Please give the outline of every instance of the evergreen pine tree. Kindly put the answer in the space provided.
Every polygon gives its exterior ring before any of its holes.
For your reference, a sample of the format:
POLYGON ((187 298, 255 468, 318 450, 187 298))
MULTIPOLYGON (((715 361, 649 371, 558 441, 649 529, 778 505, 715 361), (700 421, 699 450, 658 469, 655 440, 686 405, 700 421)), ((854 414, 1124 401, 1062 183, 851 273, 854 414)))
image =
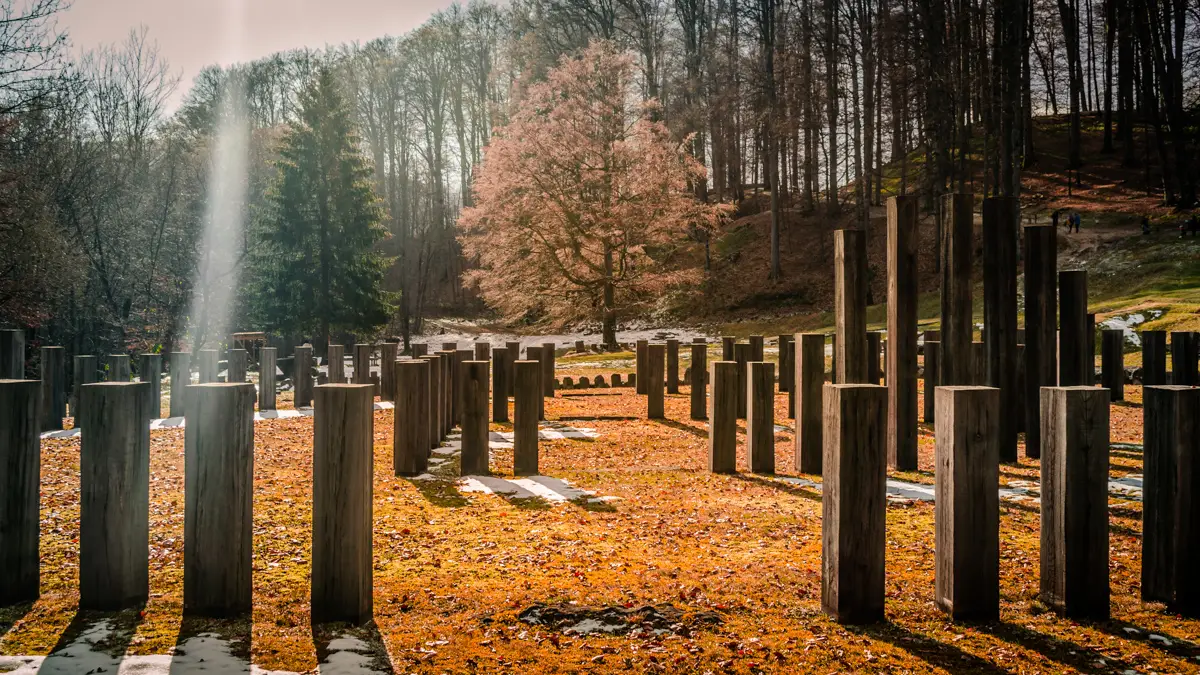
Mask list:
POLYGON ((256 251, 260 276, 258 304, 264 323, 270 328, 288 332, 313 333, 317 350, 323 352, 332 330, 359 332, 374 330, 389 321, 391 296, 380 288, 387 262, 375 245, 387 236, 371 181, 371 168, 365 163, 347 105, 329 69, 322 69, 302 94, 300 120, 285 134, 276 181, 268 195, 268 206, 260 223, 260 241, 256 251))

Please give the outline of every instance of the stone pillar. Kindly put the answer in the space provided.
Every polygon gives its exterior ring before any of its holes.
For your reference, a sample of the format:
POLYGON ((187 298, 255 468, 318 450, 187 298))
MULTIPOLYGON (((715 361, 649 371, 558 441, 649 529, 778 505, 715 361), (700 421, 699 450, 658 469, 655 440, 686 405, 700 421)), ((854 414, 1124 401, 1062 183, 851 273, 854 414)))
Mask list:
POLYGON ((707 344, 694 342, 691 346, 690 417, 693 420, 707 420, 707 388, 705 374, 708 370, 707 363, 707 344))
POLYGON ((254 446, 253 411, 255 392, 251 383, 200 384, 190 389, 187 402, 185 438, 184 609, 184 613, 211 616, 225 616, 250 613, 252 606, 252 578, 253 532, 252 521, 254 446))
POLYGON ((514 475, 535 475, 539 474, 538 439, 538 422, 540 418, 540 407, 543 400, 541 381, 542 372, 540 362, 536 360, 517 360, 513 362, 515 379, 513 384, 514 396, 513 422, 514 436, 514 475))
POLYGON ((758 335, 752 335, 747 339, 751 349, 750 358, 751 361, 764 361, 765 351, 764 347, 765 343, 764 336, 758 335))
POLYGON ((393 465, 395 476, 416 476, 427 472, 429 452, 432 446, 430 416, 430 363, 422 358, 413 360, 392 361, 393 381, 389 388, 394 394, 395 406, 393 420, 393 465))
POLYGON ((734 361, 734 347, 736 343, 736 338, 731 336, 721 336, 722 354, 721 361, 734 361))
POLYGON ((40 443, 38 412, 42 386, 37 380, 2 380, 0 384, 0 468, 0 496, 0 566, 0 607, 35 600, 39 597, 40 443))
POLYGON ((65 348, 55 346, 40 348, 41 373, 40 410, 40 425, 42 431, 63 430, 63 420, 66 416, 66 391, 65 348))
POLYGON ((647 403, 647 419, 665 419, 665 395, 664 390, 666 347, 662 344, 649 344, 647 350, 646 365, 647 381, 646 385, 647 403))
POLYGON ((867 296, 866 244, 865 233, 859 230, 836 230, 834 234, 834 301, 837 339, 834 344, 835 367, 839 383, 861 383, 867 380, 866 300, 867 296))
POLYGON ((1144 482, 1141 596, 1144 601, 1162 601, 1173 611, 1195 618, 1200 613, 1200 580, 1193 574, 1200 564, 1200 520, 1195 517, 1200 486, 1200 389, 1179 385, 1169 386, 1152 386, 1144 388, 1144 482))
POLYGON ((345 358, 344 345, 335 345, 331 344, 327 346, 327 359, 328 382, 331 384, 336 384, 345 383, 345 358))
POLYGON ((985 377, 980 384, 1000 389, 1000 408, 998 422, 999 446, 999 461, 1009 463, 1018 462, 1018 418, 1025 413, 1019 407, 1020 399, 1017 389, 1018 302, 1017 297, 1017 237, 1016 228, 1019 216, 1019 204, 1016 197, 990 197, 983 202, 984 270, 984 308, 985 321, 983 337, 986 364, 985 377))
POLYGON ((825 349, 825 335, 816 333, 796 334, 796 373, 795 377, 796 401, 795 465, 802 474, 822 474, 823 432, 823 400, 825 349))
POLYGON ((1068 617, 1104 620, 1109 617, 1109 533, 1108 502, 1109 436, 1109 391, 1091 386, 1047 387, 1042 390, 1041 533, 1041 599, 1054 610, 1068 617))
POLYGON ((171 418, 185 417, 185 395, 188 387, 191 383, 191 374, 190 370, 191 354, 187 352, 172 352, 170 356, 170 376, 171 382, 169 406, 169 414, 171 418))
POLYGON ((509 422, 508 404, 511 387, 509 379, 510 367, 510 359, 508 349, 504 347, 495 347, 491 352, 493 365, 492 372, 492 419, 496 422, 509 422))
POLYGON ((747 401, 747 430, 746 437, 747 451, 751 472, 761 474, 775 474, 774 415, 774 363, 760 361, 749 363, 748 384, 745 394, 747 401))
POLYGON ((993 620, 999 618, 999 443, 1000 391, 994 388, 949 386, 937 388, 935 519, 935 598, 938 606, 956 620, 993 620))
POLYGON ((709 402, 708 416, 709 420, 709 471, 716 473, 736 473, 737 422, 737 399, 744 399, 744 389, 738 388, 738 363, 728 361, 720 361, 710 364, 710 377, 712 392, 709 402))
POLYGON ((226 383, 243 383, 247 381, 248 358, 247 352, 243 349, 232 349, 228 351, 227 360, 227 366, 226 383))
POLYGON ((145 399, 150 394, 147 383, 112 382, 85 385, 81 390, 83 422, 80 456, 80 536, 79 559, 80 609, 112 611, 139 606, 147 601, 149 589, 149 420, 145 414, 145 399))
POLYGON ((162 356, 158 354, 142 354, 139 358, 139 376, 141 381, 150 384, 150 393, 147 398, 147 418, 153 420, 161 417, 162 381, 162 356))
POLYGON ((2 329, 0 333, 0 379, 10 379, 19 380, 24 378, 25 362, 25 332, 21 329, 2 329))
POLYGON ((352 362, 353 371, 352 375, 354 384, 367 384, 371 383, 370 376, 370 359, 372 350, 372 346, 368 344, 355 344, 354 348, 352 362))
POLYGON ((554 343, 543 343, 542 348, 543 374, 542 382, 543 388, 543 393, 545 397, 553 398, 555 394, 556 360, 554 343))
POLYGON ((674 394, 679 394, 679 340, 675 339, 668 339, 666 342, 666 374, 665 381, 667 393, 674 394))
POLYGON ((265 347, 261 349, 260 356, 259 397, 259 411, 276 410, 276 347, 265 347))
POLYGON ((88 355, 78 355, 73 357, 72 378, 73 382, 72 391, 69 402, 69 412, 74 421, 75 428, 81 428, 80 401, 80 390, 83 385, 99 382, 99 361, 97 357, 88 355))
MULTIPOLYGON (((542 358, 542 347, 538 346, 530 346, 526 348, 526 359, 532 361, 536 361, 540 364, 542 376, 545 377, 544 361, 542 358)), ((538 410, 538 418, 541 422, 545 420, 545 408, 544 395, 539 399, 538 410)), ((541 377, 538 378, 539 385, 544 387, 541 383, 541 377)))
MULTIPOLYGON (((777 340, 779 351, 777 360, 778 384, 780 393, 792 393, 792 379, 795 373, 793 340, 791 335, 781 334, 777 340)), ((795 397, 789 397, 790 401, 795 397)))
POLYGON ((118 354, 107 356, 107 374, 106 381, 111 382, 129 382, 131 379, 131 364, 129 355, 118 354))
POLYGON ((490 385, 489 368, 490 362, 465 360, 461 363, 463 392, 462 407, 462 432, 461 475, 489 475, 489 389, 490 385))
POLYGON ((1058 373, 1057 366, 1057 231, 1050 225, 1024 227, 1025 302, 1026 410, 1026 456, 1032 460, 1041 457, 1041 442, 1040 391, 1042 387, 1056 386, 1058 373))
POLYGON ((380 344, 380 375, 381 389, 380 393, 382 401, 395 401, 397 394, 396 363, 399 345, 393 342, 385 342, 380 344))
POLYGON ((439 447, 444 433, 444 422, 442 418, 442 396, 441 392, 442 382, 442 373, 441 356, 437 354, 421 356, 417 359, 429 363, 428 381, 429 387, 428 416, 429 432, 428 430, 429 448, 439 447))
POLYGON ((737 343, 734 348, 734 361, 737 365, 737 375, 738 379, 737 390, 737 402, 736 407, 738 419, 745 419, 747 412, 746 399, 745 394, 747 390, 749 361, 751 361, 752 347, 746 343, 737 343))
POLYGON ((294 406, 298 408, 311 406, 313 385, 312 372, 312 347, 307 345, 295 347, 294 354, 294 406))
POLYGON ((1179 385, 1195 386, 1200 384, 1200 374, 1198 374, 1198 348, 1197 332, 1171 332, 1172 384, 1179 385))
POLYGON ((1168 384, 1167 373, 1167 331, 1154 330, 1141 332, 1143 371, 1142 382, 1144 386, 1156 386, 1168 384))
POLYGON ((940 367, 941 385, 970 385, 974 382, 970 354, 973 335, 972 283, 972 260, 974 251, 973 212, 974 195, 967 193, 959 193, 944 196, 944 224, 941 243, 942 260, 941 313, 941 356, 940 367))
POLYGON ((928 424, 934 423, 936 418, 935 403, 936 399, 935 392, 939 380, 940 342, 927 340, 924 344, 924 421, 928 424))
POLYGON ((648 377, 646 372, 648 340, 637 340, 635 350, 635 372, 636 376, 635 385, 635 390, 638 395, 642 395, 646 394, 646 384, 648 377))
POLYGON ((476 342, 474 345, 474 356, 476 361, 490 361, 492 357, 492 347, 490 343, 484 342, 476 342))
POLYGON ((883 386, 865 384, 831 384, 824 387, 824 438, 822 524, 822 609, 840 624, 861 624, 884 620, 884 590, 886 495, 886 392, 883 386))
POLYGON ((1102 381, 1101 386, 1110 390, 1113 402, 1124 400, 1124 329, 1103 329, 1102 334, 1102 381))
POLYGON ((329 384, 314 388, 313 515, 311 590, 311 611, 313 621, 318 623, 340 621, 362 624, 372 618, 373 398, 373 385, 329 384))
MULTIPOLYGON (((889 465, 901 470, 915 470, 917 466, 917 430, 918 424, 917 393, 918 256, 919 234, 918 197, 914 196, 889 197, 887 208, 887 257, 888 271, 887 302, 887 322, 888 344, 886 363, 886 381, 888 388, 888 415, 887 448, 889 465)), ((878 361, 878 353, 872 352, 874 361, 878 361)))
POLYGON ((1075 270, 1059 272, 1060 316, 1059 353, 1060 362, 1059 375, 1059 386, 1092 386, 1092 377, 1089 373, 1094 372, 1094 352, 1087 351, 1090 343, 1087 327, 1087 277, 1085 271, 1075 270))
POLYGON ((880 365, 880 354, 883 350, 882 333, 877 331, 870 331, 866 333, 867 345, 867 383, 872 384, 880 384, 882 377, 882 371, 880 365))

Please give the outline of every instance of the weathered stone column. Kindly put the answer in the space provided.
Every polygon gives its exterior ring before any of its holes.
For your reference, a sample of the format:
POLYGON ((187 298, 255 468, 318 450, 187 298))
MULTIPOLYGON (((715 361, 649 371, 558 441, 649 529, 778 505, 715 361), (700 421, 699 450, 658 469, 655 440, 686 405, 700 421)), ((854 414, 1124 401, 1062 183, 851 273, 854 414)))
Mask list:
POLYGON ((171 418, 185 417, 185 404, 187 387, 191 385, 191 373, 190 368, 191 356, 190 352, 172 352, 170 356, 170 378, 171 382, 169 406, 169 414, 171 418))
POLYGON ((372 346, 368 344, 356 344, 354 347, 352 363, 353 369, 353 383, 358 384, 367 384, 371 383, 370 376, 370 359, 372 350, 372 346))
POLYGON ((758 335, 752 335, 747 339, 751 349, 750 358, 751 361, 763 361, 765 354, 765 341, 764 336, 758 335))
POLYGON ((646 383, 648 380, 647 369, 647 351, 649 343, 648 340, 637 340, 635 348, 635 372, 636 376, 635 385, 635 390, 638 395, 642 395, 646 394, 646 383))
MULTIPOLYGON (((544 387, 541 382, 541 377, 545 377, 544 361, 542 357, 542 347, 532 345, 526 348, 526 359, 532 361, 537 361, 540 365, 542 374, 538 381, 540 386, 544 387)), ((544 395, 539 399, 538 410, 538 418, 541 422, 545 420, 545 408, 544 395)))
POLYGON ((779 350, 777 361, 778 384, 780 393, 792 393, 792 379, 795 373, 793 340, 791 335, 781 334, 777 339, 779 350))
POLYGON ((746 394, 747 402, 747 431, 746 438, 748 459, 752 473, 775 474, 774 415, 774 363, 760 361, 749 363, 748 384, 746 394))
POLYGON ((796 403, 795 464, 800 473, 813 474, 822 474, 823 432, 823 399, 825 352, 825 335, 817 333, 796 334, 796 373, 795 377, 796 403))
POLYGON ((886 493, 886 392, 883 386, 864 384, 831 385, 824 387, 824 438, 822 524, 822 609, 839 623, 859 625, 884 619, 884 592, 886 493))
POLYGON ((675 339, 668 339, 665 346, 666 352, 666 374, 665 381, 667 393, 674 394, 679 394, 679 340, 675 339))
POLYGON ((544 397, 554 398, 555 394, 556 360, 554 343, 547 342, 542 344, 543 376, 542 380, 543 390, 544 397))
POLYGON ((666 347, 662 344, 650 344, 647 348, 646 366, 647 380, 647 419, 665 419, 665 394, 664 390, 666 347))
POLYGON ((917 466, 917 431, 918 425, 917 394, 918 262, 919 230, 918 196, 890 197, 887 204, 887 255, 888 273, 887 322, 888 344, 886 363, 886 383, 888 387, 888 464, 900 470, 915 470, 917 466))
POLYGON ((80 605, 82 609, 112 611, 141 605, 148 600, 149 542, 149 420, 146 416, 145 399, 150 394, 147 383, 110 382, 86 385, 81 390, 83 422, 80 456, 80 537, 79 560, 80 605))
POLYGON ((1167 331, 1154 330, 1141 332, 1143 371, 1142 380, 1143 386, 1156 386, 1168 384, 1167 377, 1167 331))
POLYGON ((344 345, 335 345, 331 344, 327 346, 327 354, 326 358, 327 362, 328 380, 329 384, 338 384, 346 382, 345 371, 345 356, 344 345))
POLYGON ((40 443, 38 412, 42 386, 37 380, 16 380, 2 379, 0 383, 0 468, 0 531, 0 603, 0 607, 35 600, 39 597, 40 443))
POLYGON ((1017 389, 1018 302, 1017 297, 1017 225, 1020 207, 1016 197, 990 197, 983 201, 984 274, 984 308, 985 321, 983 336, 986 364, 985 376, 981 384, 999 389, 1000 407, 998 422, 999 446, 999 461, 1009 463, 1018 462, 1018 418, 1025 413, 1019 407, 1020 399, 1017 389))
POLYGON ((161 417, 162 381, 162 355, 150 353, 139 355, 139 376, 141 381, 150 384, 150 392, 147 398, 147 418, 153 420, 161 417))
POLYGON ((476 342, 474 345, 474 357, 476 361, 490 361, 492 357, 492 347, 490 343, 484 342, 476 342))
POLYGON ((254 446, 253 411, 255 395, 254 386, 248 383, 198 385, 190 389, 187 404, 185 437, 184 609, 184 613, 211 616, 248 614, 252 607, 252 579, 253 533, 252 521, 254 446))
POLYGON ((868 350, 866 332, 866 300, 867 296, 866 245, 865 233, 858 230, 836 230, 834 234, 834 296, 836 331, 837 338, 834 343, 835 370, 839 383, 864 383, 868 376, 868 350))
POLYGON ((80 403, 80 390, 83 385, 99 382, 99 361, 97 357, 88 355, 78 355, 73 357, 72 380, 73 384, 69 402, 69 412, 74 421, 75 428, 81 428, 80 403))
POLYGON ((927 339, 924 344, 924 421, 928 424, 934 423, 936 418, 935 403, 936 399, 935 390, 938 385, 939 379, 940 342, 927 339))
POLYGON ((430 419, 430 375, 431 365, 427 360, 417 360, 393 361, 394 380, 390 388, 395 394, 395 406, 393 420, 393 465, 395 476, 415 476, 425 473, 428 468, 428 459, 433 442, 430 437, 431 428, 430 419))
POLYGON ((489 391, 490 383, 489 370, 490 362, 466 360, 461 363, 463 392, 462 411, 462 436, 461 475, 489 475, 489 391))
POLYGON ((747 414, 746 395, 748 383, 748 372, 753 348, 748 343, 737 343, 734 348, 734 361, 737 365, 738 387, 736 410, 738 419, 745 419, 747 414))
POLYGON ((314 622, 343 621, 360 624, 372 619, 373 399, 373 385, 329 384, 314 388, 313 513, 313 536, 311 584, 311 614, 314 622))
POLYGON ((106 381, 111 382, 129 382, 131 379, 131 364, 129 355, 117 354, 107 356, 107 374, 106 381))
POLYGON ((380 344, 380 367, 381 401, 395 401, 397 394, 396 363, 399 344, 392 342, 385 342, 380 344))
POLYGON ((1072 618, 1108 619, 1109 615, 1109 538, 1108 505, 1109 431, 1109 391, 1091 386, 1047 387, 1042 390, 1041 533, 1041 598, 1054 611, 1072 618))
POLYGON ((260 352, 259 397, 259 411, 276 410, 276 347, 263 347, 260 352))
POLYGON ((941 340, 940 385, 971 385, 974 381, 970 353, 973 336, 972 282, 972 261, 974 249, 973 214, 974 195, 967 193, 959 193, 944 196, 945 222, 942 235, 941 340))
POLYGON ((690 419, 695 420, 707 420, 707 388, 705 375, 708 369, 707 362, 707 343, 694 342, 691 346, 691 352, 690 413, 690 419))
POLYGON ((1200 376, 1197 372, 1198 368, 1198 348, 1197 332, 1171 332, 1172 384, 1194 386, 1200 384, 1200 376))
POLYGON ((312 371, 313 363, 311 346, 304 345, 295 347, 294 354, 294 407, 311 407, 313 384, 312 371))
POLYGON ((734 361, 734 347, 736 343, 736 338, 732 336, 721 336, 722 354, 721 361, 734 361))
POLYGON ((444 437, 444 422, 442 418, 442 373, 441 356, 437 354, 421 356, 417 359, 429 364, 428 380, 429 388, 428 417, 429 430, 428 435, 430 449, 440 447, 441 441, 444 437))
POLYGON ((40 348, 41 374, 40 401, 41 431, 63 430, 63 419, 66 415, 66 393, 65 348, 56 346, 40 348))
POLYGON ((867 345, 867 383, 872 384, 880 384, 882 377, 882 370, 880 366, 880 355, 883 349, 882 333, 877 331, 869 331, 866 333, 867 345))
POLYGON ((1181 385, 1168 386, 1152 386, 1144 388, 1144 481, 1141 595, 1143 601, 1164 601, 1172 611, 1194 618, 1200 613, 1200 581, 1194 573, 1200 563, 1200 519, 1194 518, 1200 486, 1200 389, 1181 385))
POLYGON ((496 422, 509 422, 509 411, 508 407, 510 386, 509 375, 511 368, 509 353, 507 347, 495 347, 491 352, 493 365, 492 374, 492 419, 496 422))
POLYGON ((541 382, 542 371, 540 362, 536 360, 517 360, 513 362, 515 380, 513 384, 514 394, 513 420, 514 424, 514 475, 537 475, 539 471, 538 440, 538 421, 540 417, 540 407, 543 400, 541 382))
POLYGON ((1092 377, 1089 373, 1094 372, 1094 352, 1088 352, 1089 341, 1087 326, 1087 277, 1085 271, 1074 270, 1059 272, 1059 299, 1061 310, 1059 344, 1060 367, 1059 372, 1059 386, 1092 386, 1092 377))
POLYGON ((712 392, 709 402, 708 416, 709 420, 709 471, 716 473, 736 473, 737 419, 737 399, 744 399, 744 389, 738 388, 738 363, 728 361, 720 361, 710 364, 710 377, 712 392))
POLYGON ((935 598, 938 606, 956 620, 990 620, 999 617, 999 440, 1000 392, 994 387, 949 387, 937 388, 935 520, 935 598))
POLYGON ((230 349, 227 355, 227 366, 226 383, 242 383, 247 382, 248 358, 247 352, 243 349, 230 349))
POLYGON ((8 379, 19 380, 24 378, 25 364, 25 331, 20 329, 2 329, 0 333, 0 379, 8 379))
POLYGON ((1026 355, 1026 457, 1033 459, 1041 457, 1041 445, 1040 388, 1057 385, 1058 372, 1057 365, 1057 237, 1056 228, 1050 225, 1024 227, 1025 255, 1024 259, 1026 355))
POLYGON ((1113 402, 1124 400, 1124 329, 1103 329, 1102 334, 1102 381, 1101 386, 1110 390, 1113 402))

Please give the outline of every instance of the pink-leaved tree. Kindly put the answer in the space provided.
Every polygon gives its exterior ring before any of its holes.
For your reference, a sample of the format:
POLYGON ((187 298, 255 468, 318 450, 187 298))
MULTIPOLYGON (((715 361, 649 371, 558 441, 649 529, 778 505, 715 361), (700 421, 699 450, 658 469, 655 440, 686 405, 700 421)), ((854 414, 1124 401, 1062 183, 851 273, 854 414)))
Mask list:
POLYGON ((691 186, 703 176, 704 168, 686 152, 690 139, 673 139, 664 124, 651 120, 656 101, 641 102, 634 91, 635 61, 610 43, 596 41, 577 58, 566 58, 541 81, 528 87, 515 106, 506 125, 496 129, 473 181, 474 206, 464 210, 459 220, 459 238, 467 257, 477 263, 467 277, 488 304, 510 320, 533 315, 561 322, 600 320, 605 344, 615 345, 617 318, 645 311, 664 293, 674 288, 696 288, 700 280, 697 266, 678 263, 680 247, 695 245, 688 233, 711 228, 728 215, 730 206, 696 201, 691 186))

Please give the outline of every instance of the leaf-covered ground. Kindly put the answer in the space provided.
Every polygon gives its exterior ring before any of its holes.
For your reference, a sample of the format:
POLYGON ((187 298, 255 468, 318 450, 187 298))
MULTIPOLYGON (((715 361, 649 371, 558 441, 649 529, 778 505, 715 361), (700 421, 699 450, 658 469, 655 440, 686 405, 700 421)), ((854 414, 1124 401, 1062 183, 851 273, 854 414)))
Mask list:
MULTIPOLYGON (((707 474, 705 425, 688 419, 687 387, 667 399, 668 421, 646 422, 644 401, 627 388, 563 392, 546 406, 548 418, 598 430, 599 439, 542 442, 541 472, 616 501, 555 504, 458 491, 451 480, 411 481, 391 475, 391 411, 377 411, 374 499, 375 631, 368 631, 397 672, 467 673, 612 672, 968 672, 1200 672, 1200 624, 1139 601, 1141 503, 1113 499, 1111 518, 1112 622, 1082 623, 1058 618, 1038 603, 1038 512, 1034 505, 1001 502, 1001 620, 991 624, 954 624, 934 607, 934 523, 932 503, 889 504, 887 516, 887 622, 869 627, 840 627, 820 611, 820 493, 763 476, 707 474), (635 631, 622 636, 572 635, 517 620, 522 611, 534 605, 631 608, 668 604, 681 612, 665 632, 635 631)), ((134 654, 165 654, 187 636, 212 629, 242 639, 257 666, 302 671, 315 668, 328 627, 311 628, 308 614, 312 419, 264 421, 256 425, 255 610, 250 620, 227 622, 184 621, 181 616, 183 533, 183 431, 153 431, 151 485, 151 600, 142 612, 121 615, 130 635, 112 648, 134 654)), ((78 439, 43 443, 43 598, 31 607, 0 609, 0 654, 45 654, 94 617, 77 616, 78 439)), ((1113 406, 1113 441, 1140 442, 1140 388, 1132 387, 1130 403, 1113 406)), ((933 438, 922 427, 920 469, 902 478, 933 482, 933 438)), ((796 475, 791 432, 776 435, 777 469, 781 475, 796 475)), ((1113 474, 1141 472, 1137 452, 1113 450, 1113 474)), ((1037 479, 1037 463, 1001 467, 1001 481, 1037 479)), ((492 472, 511 477, 511 450, 493 450, 492 472)), ((592 375, 628 369, 575 367, 565 358, 559 375, 592 375)), ((790 428, 784 394, 776 405, 777 422, 790 428)))

